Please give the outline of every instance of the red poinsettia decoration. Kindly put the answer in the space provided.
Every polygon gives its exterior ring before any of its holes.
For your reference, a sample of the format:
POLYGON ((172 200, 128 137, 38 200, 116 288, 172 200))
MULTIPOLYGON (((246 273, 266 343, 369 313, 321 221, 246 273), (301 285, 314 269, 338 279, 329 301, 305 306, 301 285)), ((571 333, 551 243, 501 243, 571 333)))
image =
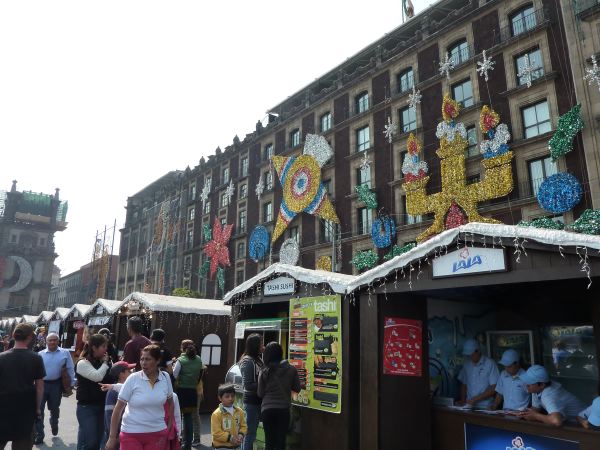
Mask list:
POLYGON ((219 265, 230 266, 230 261, 228 245, 233 229, 233 224, 222 226, 219 220, 215 216, 212 233, 212 240, 207 243, 204 248, 204 253, 211 258, 210 265, 210 277, 213 279, 219 265))

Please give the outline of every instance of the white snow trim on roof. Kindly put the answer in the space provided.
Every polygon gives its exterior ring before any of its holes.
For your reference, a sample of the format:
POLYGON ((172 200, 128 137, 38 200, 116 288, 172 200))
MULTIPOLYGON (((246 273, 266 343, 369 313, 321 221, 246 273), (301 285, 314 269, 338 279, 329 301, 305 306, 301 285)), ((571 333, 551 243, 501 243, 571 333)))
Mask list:
POLYGON ((70 311, 70 308, 58 307, 54 310, 53 315, 54 316, 58 316, 58 318, 62 320, 63 319, 67 316, 70 311))
POLYGON ((128 296, 123 300, 122 305, 124 306, 132 300, 136 300, 144 305, 152 311, 166 311, 182 313, 189 313, 203 315, 231 316, 231 307, 224 305, 223 300, 203 299, 170 296, 135 292, 128 296))
POLYGON ((89 308, 84 315, 84 318, 87 318, 95 309, 99 305, 103 307, 107 314, 112 314, 117 311, 123 302, 124 301, 118 300, 111 300, 99 298, 92 304, 91 304, 89 308))
POLYGON ((90 309, 91 305, 85 304, 79 304, 75 303, 77 304, 72 305, 67 315, 71 315, 72 312, 76 310, 83 317, 89 309, 90 309))
POLYGON ((51 317, 53 313, 53 311, 43 311, 37 316, 37 320, 41 320, 48 321, 51 317))
POLYGON ((28 315, 24 315, 21 317, 22 323, 26 323, 35 324, 37 320, 38 316, 28 315))
POLYGON ((454 242, 459 233, 470 233, 493 237, 525 239, 545 244, 565 247, 572 246, 586 247, 600 250, 600 236, 595 236, 559 230, 554 230, 498 224, 469 223, 460 227, 444 231, 407 252, 394 258, 363 273, 348 284, 346 293, 350 293, 358 287, 371 284, 378 278, 382 278, 399 269, 425 256, 438 247, 448 246, 454 242))
POLYGON ((327 283, 335 293, 344 293, 349 282, 357 278, 353 275, 350 275, 326 271, 309 269, 296 266, 279 263, 275 263, 255 276, 251 278, 225 294, 224 299, 227 304, 234 297, 250 289, 258 283, 274 274, 283 275, 287 275, 299 281, 310 284, 318 284, 327 283))

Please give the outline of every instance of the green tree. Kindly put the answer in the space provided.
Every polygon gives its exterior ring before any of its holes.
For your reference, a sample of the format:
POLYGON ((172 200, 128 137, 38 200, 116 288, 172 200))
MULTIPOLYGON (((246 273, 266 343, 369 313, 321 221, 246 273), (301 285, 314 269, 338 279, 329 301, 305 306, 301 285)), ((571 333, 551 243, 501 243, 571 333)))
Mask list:
POLYGON ((175 288, 170 295, 179 297, 196 298, 201 298, 201 296, 199 292, 194 290, 191 290, 187 288, 175 288))

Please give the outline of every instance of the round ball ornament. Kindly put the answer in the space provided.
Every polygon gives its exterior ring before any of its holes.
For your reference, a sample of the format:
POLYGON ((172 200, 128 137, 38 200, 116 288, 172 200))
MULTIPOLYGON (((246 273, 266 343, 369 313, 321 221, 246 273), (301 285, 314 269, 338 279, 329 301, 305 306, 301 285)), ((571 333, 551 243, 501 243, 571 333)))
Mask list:
POLYGON ((255 227, 251 234, 249 243, 248 252, 249 257, 256 262, 264 259, 268 253, 270 245, 270 239, 268 230, 262 225, 257 225, 259 226, 255 227))
POLYGON ((547 178, 543 181, 538 190, 537 197, 539 203, 541 207, 548 211, 556 214, 560 214, 568 211, 574 208, 581 200, 583 193, 582 186, 576 177, 568 173, 560 172, 547 178))
POLYGON ((283 243, 280 248, 279 257, 281 263, 291 265, 297 265, 299 258, 300 252, 298 242, 293 238, 287 238, 283 243))
POLYGON ((388 216, 383 216, 375 219, 372 224, 371 236, 375 247, 380 249, 387 248, 391 246, 396 235, 396 228, 394 220, 388 216))

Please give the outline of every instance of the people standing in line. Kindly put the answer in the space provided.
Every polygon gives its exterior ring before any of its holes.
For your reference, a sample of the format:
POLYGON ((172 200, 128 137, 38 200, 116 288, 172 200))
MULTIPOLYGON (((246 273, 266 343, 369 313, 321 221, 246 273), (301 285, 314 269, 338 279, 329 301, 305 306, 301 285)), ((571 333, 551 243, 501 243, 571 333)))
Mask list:
POLYGON ((142 320, 139 316, 134 316, 129 319, 127 323, 127 329, 130 339, 125 345, 122 359, 127 362, 132 364, 136 364, 136 372, 141 369, 140 361, 141 351, 147 346, 151 345, 151 341, 142 334, 143 325, 142 320))
MULTIPOLYGON (((108 386, 112 387, 112 385, 106 385, 104 384, 100 386, 102 390, 107 392, 106 396, 104 412, 104 431, 103 444, 107 444, 106 443, 110 434, 110 430, 112 414, 118 398, 118 390, 108 388, 106 389, 103 387, 108 386)), ((132 370, 135 368, 135 364, 130 364, 124 361, 119 361, 112 365, 110 372, 111 383, 120 384, 122 385, 130 375, 132 370)), ((120 428, 121 424, 119 420, 117 434, 120 433, 120 428)), ((119 450, 118 441, 115 445, 115 449, 119 450)))
POLYGON ((276 342, 270 342, 265 348, 263 356, 264 366, 259 375, 257 391, 258 396, 262 398, 261 411, 262 421, 265 433, 266 450, 285 450, 286 444, 286 437, 290 421, 290 411, 292 395, 296 396, 301 390, 299 376, 296 368, 290 365, 288 361, 283 359, 283 350, 280 344, 276 342))
POLYGON ((183 415, 183 436, 184 450, 190 450, 192 445, 194 431, 193 428, 193 415, 198 413, 197 407, 198 399, 197 386, 202 377, 205 368, 201 358, 198 356, 194 341, 186 339, 181 342, 181 354, 175 363, 173 370, 173 375, 176 380, 177 386, 177 393, 180 405, 183 415))
POLYGON ((32 450, 32 432, 35 418, 40 415, 40 405, 43 397, 45 372, 44 363, 41 356, 29 350, 30 343, 35 339, 34 330, 31 325, 23 323, 17 325, 13 333, 15 344, 13 348, 0 354, 0 449, 3 450, 8 442, 12 441, 12 450, 32 450))
POLYGON ((254 333, 249 335, 246 339, 244 353, 239 361, 239 365, 242 377, 243 391, 243 402, 246 415, 247 425, 248 429, 242 447, 243 450, 252 450, 254 442, 256 438, 256 432, 260 421, 262 400, 257 394, 259 374, 263 366, 263 362, 260 357, 263 349, 262 337, 258 334, 254 333))
POLYGON ((471 406, 475 408, 484 409, 489 408, 492 404, 497 382, 499 377, 499 372, 495 361, 481 354, 479 341, 473 339, 468 339, 463 346, 463 355, 470 358, 465 360, 462 368, 457 378, 462 384, 459 404, 471 406))
POLYGON ((524 373, 525 375, 525 370, 521 368, 519 361, 519 355, 514 349, 508 349, 503 353, 499 363, 506 368, 500 374, 495 388, 496 396, 493 403, 489 408, 496 411, 502 403, 504 410, 524 411, 529 405, 531 397, 527 390, 525 385, 521 378, 524 373))
POLYGON ((159 369, 158 365, 161 357, 160 348, 155 345, 149 345, 142 350, 140 359, 141 365, 141 370, 129 376, 120 390, 117 402, 112 414, 109 438, 105 445, 105 450, 114 450, 118 440, 121 450, 150 450, 163 449, 167 447, 168 433, 174 426, 174 411, 173 390, 169 375, 159 369), (121 421, 121 433, 117 435, 119 421, 121 421))
POLYGON ((107 340, 107 352, 111 359, 113 363, 117 362, 119 359, 118 351, 113 341, 114 336, 108 328, 103 328, 98 331, 98 334, 101 334, 105 336, 107 340))
POLYGON ((98 450, 102 441, 104 429, 104 410, 106 393, 101 390, 100 383, 109 382, 110 358, 106 351, 107 343, 105 336, 98 334, 93 334, 84 346, 76 366, 77 382, 77 390, 76 394, 77 404, 76 414, 79 425, 77 443, 77 450, 98 450))
POLYGON ((42 443, 45 436, 44 429, 44 415, 46 403, 50 414, 50 423, 52 435, 57 437, 61 401, 63 392, 63 371, 66 370, 69 376, 71 388, 75 383, 74 365, 69 351, 64 349, 59 346, 59 335, 53 332, 46 337, 46 348, 37 353, 43 358, 46 375, 44 378, 44 394, 40 406, 40 414, 37 418, 35 424, 35 444, 38 445, 42 443))
POLYGON ((247 430, 244 411, 238 407, 234 405, 235 393, 235 387, 231 384, 225 384, 218 387, 218 396, 220 403, 211 416, 211 428, 212 444, 213 448, 218 449, 222 448, 229 449, 238 449, 243 444, 247 430))

